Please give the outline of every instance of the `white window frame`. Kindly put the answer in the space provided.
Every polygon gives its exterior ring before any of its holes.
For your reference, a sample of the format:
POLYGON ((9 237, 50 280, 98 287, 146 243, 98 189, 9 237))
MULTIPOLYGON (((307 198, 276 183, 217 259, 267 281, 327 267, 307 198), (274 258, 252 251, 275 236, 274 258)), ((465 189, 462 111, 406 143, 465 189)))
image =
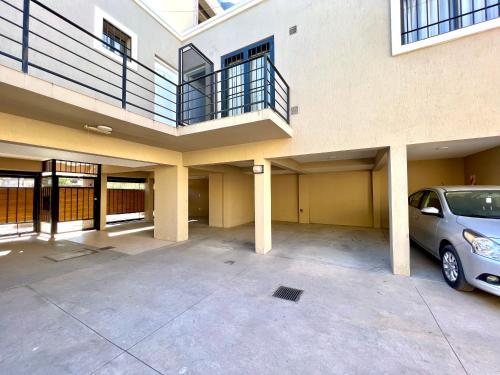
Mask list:
POLYGON ((401 0, 391 0, 391 31, 392 55, 395 56, 428 47, 448 42, 457 39, 489 30, 500 28, 500 17, 495 19, 486 21, 448 32, 407 44, 402 45, 401 36, 401 0))
MULTIPOLYGON (((131 38, 131 57, 136 60, 138 56, 138 39, 137 34, 117 20, 95 5, 94 16, 94 33, 100 40, 94 39, 93 47, 100 52, 121 63, 123 62, 123 58, 118 55, 114 52, 103 46, 102 39, 104 19, 126 34, 131 38)), ((133 61, 128 61, 127 66, 133 70, 137 70, 137 63, 133 61)))

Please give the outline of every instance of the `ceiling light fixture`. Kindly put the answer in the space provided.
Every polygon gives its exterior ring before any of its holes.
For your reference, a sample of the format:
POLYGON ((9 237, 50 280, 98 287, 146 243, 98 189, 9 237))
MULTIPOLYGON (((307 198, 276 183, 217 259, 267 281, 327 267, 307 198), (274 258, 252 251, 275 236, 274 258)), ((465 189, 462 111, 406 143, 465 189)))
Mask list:
POLYGON ((442 150, 446 150, 450 148, 447 146, 439 146, 441 147, 437 147, 436 150, 440 151, 442 150))
POLYGON ((107 135, 111 134, 112 130, 113 130, 111 127, 103 125, 93 126, 88 125, 84 125, 84 129, 98 133, 107 135))

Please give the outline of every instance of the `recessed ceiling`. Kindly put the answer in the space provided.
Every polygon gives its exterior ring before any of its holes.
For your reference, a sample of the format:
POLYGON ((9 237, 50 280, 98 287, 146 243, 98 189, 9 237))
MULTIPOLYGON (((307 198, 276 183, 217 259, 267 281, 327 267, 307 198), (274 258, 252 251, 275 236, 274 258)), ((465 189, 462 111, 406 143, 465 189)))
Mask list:
POLYGON ((4 142, 0 142, 0 157, 25 159, 30 160, 37 160, 41 161, 51 159, 55 159, 75 161, 92 163, 117 166, 136 168, 151 166, 151 163, 147 163, 139 161, 108 157, 81 153, 64 151, 39 147, 22 145, 4 142))
POLYGON ((490 137, 488 138, 481 138, 455 141, 430 143, 411 145, 407 147, 408 160, 425 160, 440 159, 464 157, 499 146, 500 146, 500 137, 490 137))
POLYGON ((312 154, 295 156, 289 157, 292 159, 300 163, 318 162, 329 161, 341 160, 360 159, 366 159, 375 157, 379 149, 362 149, 360 150, 354 150, 326 153, 312 154))

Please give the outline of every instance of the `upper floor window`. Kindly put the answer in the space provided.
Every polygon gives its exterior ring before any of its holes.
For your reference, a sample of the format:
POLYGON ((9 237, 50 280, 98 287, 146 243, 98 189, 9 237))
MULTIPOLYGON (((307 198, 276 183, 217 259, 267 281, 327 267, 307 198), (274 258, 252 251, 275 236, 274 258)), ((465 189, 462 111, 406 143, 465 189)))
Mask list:
POLYGON ((104 42, 104 47, 121 56, 124 52, 128 57, 131 57, 131 37, 121 30, 103 18, 103 25, 102 38, 104 42))
POLYGON ((498 18, 500 13, 500 0, 401 0, 401 43, 404 45, 466 27, 493 19, 498 18))

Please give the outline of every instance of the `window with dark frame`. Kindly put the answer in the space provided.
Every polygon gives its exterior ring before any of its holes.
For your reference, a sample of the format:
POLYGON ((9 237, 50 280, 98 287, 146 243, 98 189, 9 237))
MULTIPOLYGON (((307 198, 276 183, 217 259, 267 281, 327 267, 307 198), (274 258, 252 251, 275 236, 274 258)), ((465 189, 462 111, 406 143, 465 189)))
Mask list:
POLYGON ((131 37, 109 22, 104 19, 103 22, 103 32, 102 36, 103 42, 103 46, 108 49, 120 56, 124 53, 131 59, 131 37))
POLYGON ((412 43, 459 29, 483 22, 495 19, 500 16, 500 0, 401 0, 401 42, 403 45, 412 43))

